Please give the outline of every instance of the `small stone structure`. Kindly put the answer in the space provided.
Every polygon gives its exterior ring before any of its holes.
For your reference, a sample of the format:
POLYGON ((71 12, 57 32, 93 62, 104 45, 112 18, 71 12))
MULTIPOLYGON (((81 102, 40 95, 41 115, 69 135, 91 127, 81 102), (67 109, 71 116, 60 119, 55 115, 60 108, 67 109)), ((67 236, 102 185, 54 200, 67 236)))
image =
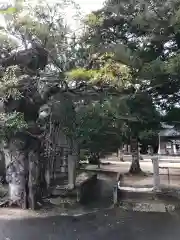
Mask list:
POLYGON ((164 155, 176 155, 180 154, 180 131, 176 130, 173 126, 166 125, 162 123, 162 125, 163 129, 159 132, 159 144, 158 153, 164 155))
POLYGON ((159 156, 155 157, 152 157, 153 169, 153 182, 154 186, 152 187, 154 187, 154 191, 159 191, 160 189, 160 183, 159 168, 159 156))
MULTIPOLYGON (((154 186, 155 187, 134 187, 124 186, 123 183, 123 176, 119 174, 118 173, 116 184, 114 185, 113 194, 113 198, 114 206, 116 206, 126 210, 138 211, 147 212, 173 212, 180 209, 179 198, 180 200, 180 193, 179 189, 162 188, 161 190, 159 187, 159 179, 155 179, 154 186)), ((158 174, 156 172, 157 176, 158 178, 158 174)), ((153 160, 156 161, 156 159, 153 160)))
POLYGON ((75 187, 74 189, 70 189, 68 183, 65 184, 67 185, 62 185, 62 184, 52 191, 52 193, 54 196, 61 197, 61 198, 74 200, 79 203, 84 204, 94 200, 96 196, 97 190, 96 192, 97 180, 97 174, 93 173, 89 173, 83 172, 76 176, 75 187))
POLYGON ((76 179, 77 198, 77 201, 81 203, 87 203, 93 200, 96 196, 97 177, 97 174, 92 173, 89 173, 83 172, 85 173, 81 173, 76 179))

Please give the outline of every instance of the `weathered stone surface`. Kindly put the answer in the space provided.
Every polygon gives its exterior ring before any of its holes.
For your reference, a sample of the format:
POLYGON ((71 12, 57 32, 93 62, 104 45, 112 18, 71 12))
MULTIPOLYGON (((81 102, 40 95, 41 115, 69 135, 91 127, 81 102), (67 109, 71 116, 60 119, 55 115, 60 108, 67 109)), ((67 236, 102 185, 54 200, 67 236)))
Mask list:
POLYGON ((97 174, 82 172, 84 173, 80 173, 76 178, 76 182, 75 187, 74 189, 70 189, 67 181, 64 185, 55 186, 57 187, 51 190, 53 196, 57 196, 57 200, 52 199, 53 203, 55 201, 59 202, 58 197, 63 198, 68 198, 74 201, 82 203, 86 203, 95 199, 95 197, 98 191, 96 191, 97 183, 97 174))
POLYGON ((56 198, 51 198, 49 199, 50 203, 51 203, 58 206, 65 207, 69 207, 76 203, 75 199, 65 198, 58 197, 56 198))
POLYGON ((89 173, 83 172, 85 173, 81 173, 76 179, 77 197, 77 201, 81 203, 86 203, 95 199, 97 192, 96 193, 97 181, 97 174, 89 173))
POLYGON ((85 182, 93 179, 93 180, 97 179, 97 174, 92 173, 88 172, 90 173, 84 172, 80 174, 76 177, 76 186, 80 186, 80 185, 85 183, 85 182))
POLYGON ((137 212, 167 212, 166 206, 165 203, 161 202, 136 202, 126 201, 121 203, 120 208, 126 209, 127 210, 131 210, 137 212))
POLYGON ((134 207, 133 206, 133 211, 146 212, 166 212, 165 204, 163 203, 159 203, 153 202, 155 203, 136 203, 134 207))

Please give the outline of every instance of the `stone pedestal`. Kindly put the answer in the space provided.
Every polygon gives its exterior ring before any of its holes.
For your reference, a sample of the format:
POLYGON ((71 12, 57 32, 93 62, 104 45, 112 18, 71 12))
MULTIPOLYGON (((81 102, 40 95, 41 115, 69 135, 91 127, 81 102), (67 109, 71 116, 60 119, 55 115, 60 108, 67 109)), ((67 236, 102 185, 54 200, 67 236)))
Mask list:
POLYGON ((131 147, 132 146, 128 145, 128 154, 132 153, 131 152, 131 147))
POLYGON ((159 191, 160 189, 160 183, 159 168, 159 156, 155 157, 152 158, 153 168, 153 186, 155 191, 159 191))
POLYGON ((118 150, 118 157, 120 161, 123 161, 124 154, 123 149, 123 147, 120 147, 118 150))
POLYGON ((115 206, 118 202, 118 186, 116 185, 114 186, 113 187, 113 203, 115 206))
POLYGON ((75 155, 68 155, 68 188, 73 189, 74 189, 75 185, 76 173, 76 166, 77 156, 75 155))
POLYGON ((151 145, 148 145, 148 151, 147 151, 149 155, 153 155, 153 149, 151 145))
POLYGON ((173 154, 177 155, 175 154, 177 154, 176 145, 174 142, 172 146, 173 152, 173 154))
POLYGON ((76 189, 77 193, 76 198, 77 196, 77 202, 79 202, 82 204, 88 204, 86 203, 91 202, 94 200, 98 198, 101 193, 101 192, 97 183, 97 174, 93 173, 88 173, 84 172, 84 173, 79 174, 76 179, 76 189))

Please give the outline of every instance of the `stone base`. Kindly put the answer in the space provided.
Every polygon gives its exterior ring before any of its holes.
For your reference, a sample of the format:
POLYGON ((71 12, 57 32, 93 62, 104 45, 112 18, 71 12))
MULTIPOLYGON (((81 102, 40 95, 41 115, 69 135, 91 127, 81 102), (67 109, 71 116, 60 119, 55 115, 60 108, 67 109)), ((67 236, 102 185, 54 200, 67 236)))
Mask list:
POLYGON ((97 174, 92 173, 88 173, 84 172, 84 173, 79 174, 79 176, 77 176, 76 180, 77 198, 77 202, 83 203, 84 204, 89 202, 95 199, 96 198, 96 194, 97 178, 97 174))
POLYGON ((97 174, 83 172, 76 177, 76 184, 74 188, 70 188, 67 181, 66 182, 66 183, 56 187, 57 188, 52 189, 52 194, 55 198, 55 196, 60 197, 65 199, 66 198, 76 199, 76 202, 79 202, 84 204, 88 202, 93 200, 95 198, 96 192, 97 174))
POLYGON ((144 212, 173 212, 180 208, 180 205, 179 200, 176 194, 175 195, 175 191, 171 191, 163 190, 157 192, 152 188, 143 188, 139 187, 135 188, 129 187, 122 187, 118 188, 117 186, 115 193, 114 191, 114 202, 117 206, 127 210, 139 211, 144 212))

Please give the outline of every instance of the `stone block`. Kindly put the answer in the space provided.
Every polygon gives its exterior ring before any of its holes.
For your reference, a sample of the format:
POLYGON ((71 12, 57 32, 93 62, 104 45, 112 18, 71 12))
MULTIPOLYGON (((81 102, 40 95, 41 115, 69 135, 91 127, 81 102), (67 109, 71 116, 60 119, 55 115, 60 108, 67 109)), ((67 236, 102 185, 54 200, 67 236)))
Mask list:
POLYGON ((97 174, 92 173, 88 173, 84 172, 80 174, 79 174, 76 179, 76 183, 77 197, 77 201, 83 204, 87 203, 94 200, 96 196, 97 192, 96 193, 97 181, 97 174))

